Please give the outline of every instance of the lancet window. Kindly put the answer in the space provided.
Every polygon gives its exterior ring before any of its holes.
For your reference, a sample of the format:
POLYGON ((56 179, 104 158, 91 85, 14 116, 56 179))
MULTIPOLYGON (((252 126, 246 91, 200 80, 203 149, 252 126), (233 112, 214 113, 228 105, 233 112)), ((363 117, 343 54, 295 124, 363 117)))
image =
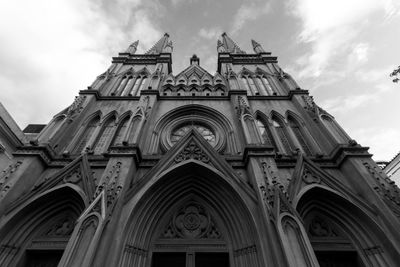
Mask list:
POLYGON ((111 137, 113 131, 114 125, 114 118, 111 118, 107 120, 103 125, 100 132, 94 145, 94 154, 101 154, 105 149, 111 137))
POLYGON ((303 130, 297 121, 296 122, 293 118, 289 117, 288 120, 289 120, 289 124, 297 140, 300 145, 302 150, 305 154, 310 155, 312 154, 311 150, 308 144, 304 133, 303 130))
POLYGON ((337 124, 331 117, 324 115, 322 115, 321 118, 323 123, 328 130, 337 142, 342 143, 344 143, 349 139, 342 129, 337 124))
POLYGON ((247 95, 253 95, 253 93, 248 82, 248 77, 246 76, 244 76, 241 78, 247 92, 247 95))
POLYGON ((121 78, 117 84, 116 88, 113 92, 112 95, 121 96, 136 96, 140 91, 144 89, 144 86, 147 79, 147 77, 143 75, 136 76, 136 77, 131 74, 126 74, 121 78))
POLYGON ((276 131, 278 135, 284 149, 286 153, 290 153, 291 151, 291 147, 287 133, 285 128, 282 122, 279 120, 275 118, 272 119, 272 124, 276 131))
POLYGON ((271 133, 268 126, 262 121, 258 118, 257 117, 256 122, 257 126, 262 139, 262 142, 267 145, 272 146, 276 149, 277 149, 275 142, 271 133))
MULTIPOLYGON (((246 90, 248 95, 275 95, 277 94, 273 87, 267 78, 263 75, 252 76, 250 75, 245 75, 241 77, 241 78, 246 90)), ((230 78, 230 83, 231 87, 234 87, 233 82, 230 78)))
POLYGON ((124 136, 126 132, 126 128, 127 129, 130 117, 128 116, 126 116, 119 124, 118 128, 113 140, 112 145, 121 145, 124 140, 124 136))
POLYGON ((257 82, 258 87, 260 88, 261 94, 262 95, 276 95, 276 93, 273 89, 273 88, 270 83, 268 79, 264 76, 257 76, 256 80, 257 82))
POLYGON ((81 153, 85 151, 89 142, 89 141, 95 130, 98 125, 100 118, 97 116, 88 123, 84 131, 81 136, 79 143, 76 146, 74 150, 75 153, 81 153))

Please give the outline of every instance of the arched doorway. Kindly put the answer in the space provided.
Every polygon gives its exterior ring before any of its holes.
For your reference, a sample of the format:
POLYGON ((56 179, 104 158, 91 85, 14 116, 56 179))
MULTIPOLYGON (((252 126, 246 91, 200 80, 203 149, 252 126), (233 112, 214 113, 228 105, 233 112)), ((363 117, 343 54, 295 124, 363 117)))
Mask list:
POLYGON ((83 199, 75 190, 68 186, 63 187, 53 190, 34 200, 29 203, 13 216, 2 228, 0 232, 1 247, 0 254, 0 266, 26 266, 30 267, 37 266, 56 267, 60 260, 73 230, 76 220, 83 210, 85 206, 83 199))
POLYGON ((297 209, 304 222, 304 225, 319 263, 321 267, 359 267, 382 266, 396 266, 396 262, 400 259, 394 259, 389 255, 398 255, 398 254, 378 225, 364 212, 354 204, 339 195, 325 189, 318 187, 314 187, 306 192, 298 202, 297 209))
POLYGON ((125 249, 119 266, 156 267, 180 267, 211 267, 216 266, 223 267, 262 266, 262 258, 259 249, 259 237, 253 219, 246 202, 252 201, 251 197, 245 201, 237 191, 240 187, 234 188, 234 186, 209 166, 193 161, 189 161, 172 169, 154 182, 141 197, 133 211, 128 225, 125 249))

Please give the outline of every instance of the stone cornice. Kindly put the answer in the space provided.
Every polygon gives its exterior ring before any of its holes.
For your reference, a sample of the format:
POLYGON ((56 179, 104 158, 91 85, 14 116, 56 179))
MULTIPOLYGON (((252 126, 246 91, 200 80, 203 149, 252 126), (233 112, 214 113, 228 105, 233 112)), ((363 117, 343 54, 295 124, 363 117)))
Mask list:
POLYGON ((259 64, 274 63, 278 63, 277 59, 278 58, 274 56, 270 56, 270 53, 252 54, 237 54, 223 53, 219 53, 218 56, 218 66, 217 70, 220 74, 221 72, 221 64, 224 63, 229 63, 241 65, 259 64))
POLYGON ((168 73, 172 73, 172 60, 171 53, 151 54, 138 54, 120 53, 119 56, 115 57, 112 58, 112 63, 121 63, 125 65, 154 65, 158 63, 167 63, 168 67, 168 73))

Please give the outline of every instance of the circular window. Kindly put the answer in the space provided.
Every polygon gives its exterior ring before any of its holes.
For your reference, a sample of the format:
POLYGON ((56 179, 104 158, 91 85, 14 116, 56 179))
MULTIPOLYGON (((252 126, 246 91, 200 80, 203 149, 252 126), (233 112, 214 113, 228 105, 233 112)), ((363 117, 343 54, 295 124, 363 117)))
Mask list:
POLYGON ((214 133, 208 128, 203 125, 195 124, 189 124, 191 125, 186 125, 176 128, 171 134, 171 143, 174 144, 180 140, 183 136, 193 128, 198 131, 203 138, 213 146, 216 144, 216 138, 214 133))

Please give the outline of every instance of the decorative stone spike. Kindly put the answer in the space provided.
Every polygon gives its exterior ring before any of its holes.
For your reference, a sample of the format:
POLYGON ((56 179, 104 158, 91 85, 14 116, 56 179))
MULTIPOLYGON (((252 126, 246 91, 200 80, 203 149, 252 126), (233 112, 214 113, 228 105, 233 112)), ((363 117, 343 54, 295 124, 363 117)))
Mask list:
POLYGON ((254 52, 257 53, 265 53, 265 51, 259 43, 254 40, 251 40, 254 52))
POLYGON ((126 51, 126 53, 135 54, 136 52, 139 41, 138 39, 137 41, 133 42, 128 48, 126 51))

